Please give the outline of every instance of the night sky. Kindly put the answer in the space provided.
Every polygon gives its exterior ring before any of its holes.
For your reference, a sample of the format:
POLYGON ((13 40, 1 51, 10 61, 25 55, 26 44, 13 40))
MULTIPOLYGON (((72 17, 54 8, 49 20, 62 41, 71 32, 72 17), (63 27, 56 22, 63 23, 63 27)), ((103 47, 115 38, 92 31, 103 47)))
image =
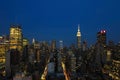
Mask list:
POLYGON ((120 0, 0 0, 0 35, 7 34, 9 34, 9 28, 11 24, 18 24, 22 25, 23 36, 31 40, 33 38, 34 38, 39 41, 44 41, 42 40, 48 41, 55 40, 60 41, 58 40, 63 40, 65 45, 69 45, 72 43, 76 43, 76 35, 78 23, 80 26, 82 37, 82 41, 85 40, 89 43, 87 44, 94 44, 96 41, 96 33, 102 29, 108 30, 107 31, 107 38, 108 40, 112 40, 117 43, 118 42, 120 41, 120 0))

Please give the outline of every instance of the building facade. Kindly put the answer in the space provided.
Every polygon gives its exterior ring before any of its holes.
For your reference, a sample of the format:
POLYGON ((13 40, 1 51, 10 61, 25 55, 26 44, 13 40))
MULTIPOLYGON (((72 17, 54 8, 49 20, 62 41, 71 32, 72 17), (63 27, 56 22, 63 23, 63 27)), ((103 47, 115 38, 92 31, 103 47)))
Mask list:
POLYGON ((81 48, 81 37, 80 26, 78 24, 78 31, 76 37, 77 35, 77 47, 78 49, 81 48))
POLYGON ((101 43, 105 48, 106 44, 106 30, 101 30, 101 31, 97 33, 97 42, 101 43))
POLYGON ((17 50, 21 51, 23 46, 22 44, 23 44, 22 31, 21 27, 18 25, 11 25, 10 28, 10 49, 19 49, 17 50))

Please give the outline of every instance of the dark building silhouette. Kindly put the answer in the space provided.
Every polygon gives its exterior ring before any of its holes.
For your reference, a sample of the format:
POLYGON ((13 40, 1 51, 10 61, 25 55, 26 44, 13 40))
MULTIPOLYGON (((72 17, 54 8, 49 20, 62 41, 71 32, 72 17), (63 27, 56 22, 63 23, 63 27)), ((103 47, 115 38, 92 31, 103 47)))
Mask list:
POLYGON ((103 44, 101 45, 106 46, 106 31, 105 30, 101 30, 101 31, 97 33, 97 42, 103 44))
POLYGON ((14 75, 15 73, 19 68, 17 67, 20 63, 20 53, 17 49, 13 49, 9 51, 6 53, 6 67, 5 65, 6 69, 6 76, 9 77, 14 75))
POLYGON ((56 41, 54 40, 52 40, 51 44, 51 48, 52 52, 54 52, 56 48, 56 41))

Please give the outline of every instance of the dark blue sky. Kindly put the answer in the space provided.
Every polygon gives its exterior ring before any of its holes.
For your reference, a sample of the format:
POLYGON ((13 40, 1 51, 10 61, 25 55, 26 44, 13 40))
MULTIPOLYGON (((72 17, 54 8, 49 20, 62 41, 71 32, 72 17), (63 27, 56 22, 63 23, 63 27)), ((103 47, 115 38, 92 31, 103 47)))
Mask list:
POLYGON ((67 46, 68 45, 71 43, 75 43, 76 39, 77 25, 80 24, 81 31, 82 35, 82 40, 87 40, 88 43, 91 44, 95 43, 96 39, 96 33, 102 29, 106 29, 107 30, 107 34, 108 40, 112 40, 116 42, 120 41, 120 0, 0 0, 0 35, 5 34, 9 34, 9 30, 10 24, 21 24, 22 26, 24 37, 26 37, 30 39, 34 38, 40 41, 42 40, 46 40, 49 41, 53 39, 57 40, 63 40, 67 46))

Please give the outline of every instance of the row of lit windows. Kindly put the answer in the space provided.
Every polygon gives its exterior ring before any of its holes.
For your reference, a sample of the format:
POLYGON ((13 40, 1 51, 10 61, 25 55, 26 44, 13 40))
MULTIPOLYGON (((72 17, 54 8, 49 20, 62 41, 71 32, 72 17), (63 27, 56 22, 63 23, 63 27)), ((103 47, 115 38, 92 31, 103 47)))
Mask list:
POLYGON ((14 33, 12 34, 17 33, 21 33, 21 29, 17 28, 11 28, 10 31, 10 33, 14 33))
POLYGON ((10 35, 10 38, 22 38, 22 35, 18 35, 14 34, 16 35, 10 35))

